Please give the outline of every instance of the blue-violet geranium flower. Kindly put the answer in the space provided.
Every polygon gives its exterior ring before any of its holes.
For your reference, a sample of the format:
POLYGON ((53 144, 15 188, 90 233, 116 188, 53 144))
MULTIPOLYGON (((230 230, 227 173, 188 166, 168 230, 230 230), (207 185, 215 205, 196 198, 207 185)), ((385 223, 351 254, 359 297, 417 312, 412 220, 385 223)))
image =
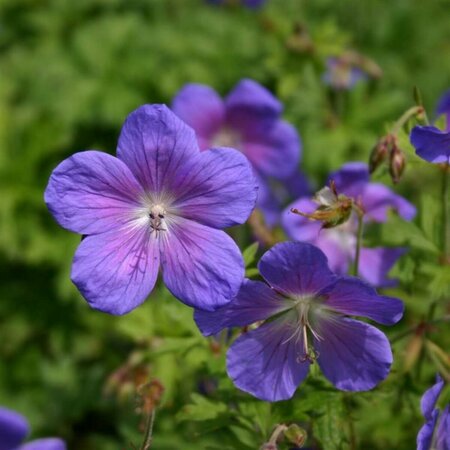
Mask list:
POLYGON ((372 389, 388 375, 393 359, 389 342, 383 333, 371 325, 346 317, 351 314, 366 317, 385 325, 391 325, 399 321, 403 313, 403 304, 399 299, 377 295, 376 291, 369 285, 355 277, 338 277, 328 268, 326 256, 316 247, 310 244, 297 242, 284 242, 276 245, 263 255, 258 265, 259 271, 266 282, 245 280, 236 298, 227 306, 213 313, 196 311, 194 317, 203 335, 212 335, 224 328, 246 326, 263 321, 257 328, 244 333, 231 345, 227 355, 227 371, 237 387, 263 400, 274 401, 289 399, 307 375, 311 363, 317 361, 325 376, 339 389, 349 391, 360 391, 372 389))
MULTIPOLYGON (((223 101, 215 90, 206 85, 191 83, 184 86, 175 97, 172 103, 172 109, 177 115, 195 130, 200 148, 205 149, 215 146, 229 146, 237 149, 244 153, 253 165, 260 190, 258 197, 258 206, 264 212, 267 224, 272 225, 279 219, 279 200, 271 193, 270 180, 288 181, 304 178, 298 171, 301 149, 300 137, 293 126, 281 119, 282 105, 265 87, 250 79, 242 79, 223 101)), ((292 186, 285 186, 289 191, 292 186)))
MULTIPOLYGON (((327 256, 330 267, 337 274, 347 274, 354 259, 356 248, 357 220, 354 215, 345 223, 334 228, 322 229, 321 222, 311 220, 291 212, 292 207, 306 213, 312 213, 318 206, 308 197, 301 197, 286 208, 283 214, 282 221, 283 227, 290 238, 311 243, 319 247, 327 256)), ((339 193, 358 200, 365 212, 364 219, 366 223, 375 222, 381 223, 387 221, 387 213, 389 209, 395 209, 404 220, 410 220, 415 216, 416 210, 414 206, 402 197, 396 194, 383 184, 370 182, 367 164, 356 162, 344 164, 338 171, 331 173, 328 180, 333 180, 339 193)), ((374 286, 379 287, 386 287, 394 285, 395 281, 387 278, 388 273, 398 258, 404 254, 406 249, 397 247, 393 248, 380 247, 372 248, 363 247, 360 252, 359 275, 374 286)))
POLYGON ((194 131, 163 105, 145 105, 130 114, 123 127, 119 139, 116 157, 97 151, 88 151, 77 153, 65 160, 53 171, 45 193, 45 200, 49 209, 60 225, 71 231, 85 235, 75 254, 71 275, 72 280, 92 307, 113 314, 125 314, 140 305, 154 287, 160 266, 164 282, 172 294, 188 305, 207 310, 213 310, 227 303, 236 295, 244 276, 243 260, 238 247, 222 228, 244 223, 254 207, 257 189, 250 164, 240 152, 228 148, 215 148, 203 153, 199 149, 194 131))
POLYGON ((45 438, 34 440, 24 444, 22 443, 30 432, 30 427, 25 417, 15 411, 0 406, 0 450, 66 450, 66 445, 60 438, 45 438))

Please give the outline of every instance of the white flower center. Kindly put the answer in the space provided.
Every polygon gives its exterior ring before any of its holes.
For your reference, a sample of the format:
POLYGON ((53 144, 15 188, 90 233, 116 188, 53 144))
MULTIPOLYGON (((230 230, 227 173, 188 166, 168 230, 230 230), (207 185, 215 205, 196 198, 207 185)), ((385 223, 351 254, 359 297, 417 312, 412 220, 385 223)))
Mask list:
POLYGON ((167 231, 166 216, 166 210, 164 205, 159 204, 155 204, 150 207, 149 215, 150 222, 151 232, 167 231))
POLYGON ((294 330, 292 334, 284 343, 285 343, 295 338, 296 344, 301 340, 303 345, 303 354, 298 357, 298 362, 305 362, 307 359, 311 364, 319 357, 313 347, 309 345, 308 338, 310 333, 316 340, 323 340, 317 330, 317 320, 321 313, 322 308, 320 299, 313 296, 296 296, 291 299, 294 301, 294 306, 290 312, 296 315, 292 323, 294 330))
POLYGON ((166 239, 172 224, 176 223, 179 217, 177 208, 173 206, 174 200, 172 195, 165 193, 161 193, 157 195, 149 193, 145 193, 140 200, 140 206, 135 209, 133 220, 128 224, 133 228, 140 228, 144 227, 148 228, 149 232, 153 237, 166 239))
POLYGON ((211 143, 212 147, 228 147, 233 148, 239 150, 241 149, 241 144, 242 144, 240 135, 235 131, 229 128, 225 127, 220 130, 213 138, 211 143))

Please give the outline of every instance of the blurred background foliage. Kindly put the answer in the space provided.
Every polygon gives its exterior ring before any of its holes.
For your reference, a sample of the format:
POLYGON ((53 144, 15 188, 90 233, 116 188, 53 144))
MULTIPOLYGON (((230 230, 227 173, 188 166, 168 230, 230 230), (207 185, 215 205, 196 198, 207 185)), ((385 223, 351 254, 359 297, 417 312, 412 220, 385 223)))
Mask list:
MULTIPOLYGON (((422 210, 414 223, 405 223, 393 215, 389 224, 372 230, 366 238, 370 244, 410 245, 411 251, 393 270, 401 280, 400 287, 389 293, 405 299, 408 311, 401 325, 387 331, 394 340, 395 364, 390 378, 373 392, 344 396, 314 372, 290 402, 269 405, 238 392, 224 374, 224 358, 227 336, 204 340, 194 325, 191 310, 173 299, 163 286, 159 286, 144 305, 125 317, 113 317, 90 310, 69 280, 71 258, 80 238, 59 228, 45 208, 42 195, 51 170, 62 160, 78 150, 97 149, 113 153, 121 124, 129 112, 143 103, 167 103, 186 82, 207 83, 224 95, 243 77, 253 78, 269 88, 285 104, 285 117, 297 127, 303 139, 302 169, 318 188, 329 172, 349 160, 366 160, 374 143, 412 102, 412 85, 419 86, 431 116, 437 98, 450 84, 450 3, 446 0, 313 0, 270 0, 259 12, 237 7, 217 7, 198 0, 0 0, 0 356, 0 404, 19 410, 30 418, 35 436, 60 435, 73 450, 131 449, 142 441, 142 418, 137 411, 139 379, 152 380, 158 394, 164 389, 155 424, 154 447, 158 449, 256 449, 267 440, 276 422, 297 422, 309 430, 309 448, 347 449, 354 433, 359 448, 411 450, 422 421, 419 409, 420 394, 432 383, 436 370, 450 371, 448 354, 449 335, 443 336, 445 328, 407 331, 419 325, 434 300, 441 315, 445 312, 441 300, 448 298, 449 268, 437 265, 439 219, 435 168, 417 160, 404 133, 401 144, 409 159, 405 177, 397 190, 422 210), (326 58, 351 48, 375 60, 384 71, 381 80, 360 82, 350 91, 334 93, 321 82, 326 58)), ((386 173, 375 177, 391 186, 386 173)))

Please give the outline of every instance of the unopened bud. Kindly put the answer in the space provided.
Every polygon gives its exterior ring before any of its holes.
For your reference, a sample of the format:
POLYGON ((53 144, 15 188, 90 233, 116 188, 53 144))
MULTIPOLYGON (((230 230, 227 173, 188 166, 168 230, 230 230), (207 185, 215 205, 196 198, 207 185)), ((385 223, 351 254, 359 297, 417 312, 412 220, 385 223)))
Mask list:
POLYGON ((396 146, 394 146, 390 154, 390 159, 389 170, 393 183, 398 183, 404 171, 406 164, 406 159, 404 154, 402 150, 396 146))
POLYGON ((385 162, 388 156, 390 148, 392 144, 392 136, 388 135, 381 138, 373 148, 369 158, 369 173, 371 174, 380 166, 385 162))
POLYGON ((297 447, 302 447, 306 441, 307 436, 307 432, 296 424, 292 424, 284 431, 284 435, 286 439, 297 447))

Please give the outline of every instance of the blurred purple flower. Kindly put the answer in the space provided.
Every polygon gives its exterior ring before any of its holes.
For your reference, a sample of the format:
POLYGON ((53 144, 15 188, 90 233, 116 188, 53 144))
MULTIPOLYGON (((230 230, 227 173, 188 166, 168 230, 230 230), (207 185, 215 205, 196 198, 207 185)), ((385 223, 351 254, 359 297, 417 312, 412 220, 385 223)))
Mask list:
POLYGON ((0 450, 66 450, 66 445, 60 438, 47 438, 34 440, 26 444, 22 444, 26 437, 30 431, 29 425, 25 417, 14 411, 0 406, 0 450))
POLYGON ((421 402, 421 407, 422 413, 426 420, 426 422, 419 431, 417 438, 417 450, 450 450, 450 416, 449 405, 448 403, 443 412, 439 416, 440 410, 435 406, 444 386, 444 382, 438 374, 435 385, 434 385, 424 393, 421 402))
POLYGON ((227 370, 237 387, 263 400, 276 401, 292 398, 297 387, 306 377, 311 363, 316 360, 327 378, 339 389, 347 391, 362 391, 372 389, 388 375, 393 360, 389 342, 384 334, 369 324, 348 318, 347 315, 363 316, 385 325, 393 325, 401 319, 403 312, 403 304, 399 299, 377 295, 372 287, 355 277, 338 277, 328 268, 326 256, 317 248, 310 244, 295 242, 284 242, 276 245, 263 255, 258 265, 259 271, 267 283, 257 281, 245 280, 236 298, 227 306, 213 313, 196 310, 194 318, 203 335, 209 336, 226 327, 241 327, 264 321, 259 327, 243 334, 232 344, 227 355, 227 370))
POLYGON ((415 126, 411 132, 410 139, 412 144, 416 150, 416 154, 421 158, 429 162, 439 164, 439 163, 450 164, 450 131, 442 131, 433 126, 415 126))
MULTIPOLYGON (((241 0, 240 2, 246 7, 250 9, 257 9, 263 6, 264 4, 267 0, 241 0)), ((230 3, 234 0, 207 0, 207 2, 213 4, 218 5, 230 3)))
MULTIPOLYGON (((284 229, 290 238, 301 241, 309 242, 317 246, 327 255, 330 267, 336 273, 342 275, 347 273, 354 259, 356 248, 357 219, 353 215, 347 222, 335 228, 323 229, 321 222, 311 220, 291 212, 291 207, 306 213, 312 213, 318 206, 308 197, 303 197, 298 199, 286 208, 283 213, 282 222, 284 229)), ((354 162, 345 164, 341 169, 331 174, 329 178, 335 182, 337 191, 360 201, 365 212, 365 222, 385 222, 387 218, 388 209, 394 209, 406 220, 410 220, 415 216, 416 210, 414 206, 382 184, 369 182, 369 176, 367 164, 354 162)), ((399 257, 405 253, 406 249, 402 248, 389 248, 378 247, 374 248, 362 248, 360 254, 359 275, 371 284, 377 287, 386 287, 395 285, 396 281, 387 278, 388 273, 399 257)))
POLYGON ((227 146, 235 148, 245 154, 252 164, 256 173, 261 191, 257 204, 265 213, 267 224, 272 225, 278 220, 281 207, 279 198, 271 192, 272 179, 281 180, 281 184, 294 177, 303 178, 298 170, 301 148, 301 142, 298 134, 294 127, 281 119, 282 105, 268 90, 253 80, 245 79, 240 81, 224 100, 210 87, 199 84, 186 84, 173 99, 172 109, 177 115, 195 130, 200 147, 203 151, 213 146, 227 146))
POLYGON ((367 75, 361 69, 356 67, 344 58, 334 57, 329 57, 326 61, 326 70, 322 77, 323 82, 334 89, 339 90, 348 90, 354 87, 358 81, 366 79, 367 75))
POLYGON ((194 132, 164 105, 144 105, 129 115, 120 134, 116 157, 97 151, 80 152, 63 161, 53 172, 45 193, 47 206, 60 225, 71 231, 85 235, 75 254, 72 270, 72 280, 92 307, 113 314, 125 314, 142 303, 154 287, 160 265, 164 281, 170 291, 184 303, 202 309, 213 310, 229 302, 236 294, 244 276, 243 260, 239 249, 232 239, 220 229, 245 222, 254 207, 257 189, 251 166, 242 154, 232 149, 216 148, 206 152, 200 152, 194 132))
POLYGON ((436 112, 438 116, 442 114, 446 116, 446 131, 450 132, 450 89, 449 89, 442 95, 438 102, 437 109, 436 107, 436 112))

